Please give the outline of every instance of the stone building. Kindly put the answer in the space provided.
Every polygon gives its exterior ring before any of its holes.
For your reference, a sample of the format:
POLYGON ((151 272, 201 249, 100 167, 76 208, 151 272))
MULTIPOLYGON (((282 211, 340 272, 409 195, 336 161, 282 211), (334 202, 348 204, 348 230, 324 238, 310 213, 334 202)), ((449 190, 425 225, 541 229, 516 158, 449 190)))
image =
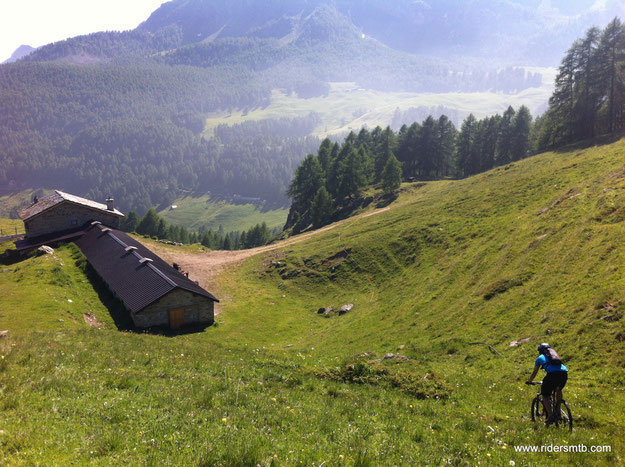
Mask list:
POLYGON ((107 204, 103 204, 62 192, 57 190, 50 195, 37 199, 31 205, 18 209, 18 214, 24 222, 27 241, 31 242, 36 239, 52 235, 59 235, 79 230, 94 220, 112 228, 119 228, 119 223, 124 214, 114 208, 112 199, 107 199, 107 204))
POLYGON ((75 243, 81 250, 90 264, 117 298, 124 304, 137 328, 145 328, 157 326, 177 329, 190 324, 202 324, 209 325, 214 322, 214 304, 218 299, 128 235, 122 232, 106 227, 100 222, 94 221, 86 228, 84 233, 75 243))

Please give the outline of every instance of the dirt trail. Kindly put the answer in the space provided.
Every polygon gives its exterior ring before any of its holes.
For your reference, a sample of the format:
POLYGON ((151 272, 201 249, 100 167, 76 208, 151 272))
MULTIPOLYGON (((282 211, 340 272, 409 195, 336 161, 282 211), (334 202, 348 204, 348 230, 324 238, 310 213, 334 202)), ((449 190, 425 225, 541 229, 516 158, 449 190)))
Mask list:
MULTIPOLYGON (((389 210, 391 208, 387 207, 369 213, 349 218, 310 232, 298 235, 270 245, 244 250, 226 251, 218 250, 201 253, 193 253, 182 251, 177 251, 171 247, 167 247, 160 244, 152 244, 148 247, 170 264, 175 262, 179 264, 184 271, 188 272, 191 279, 198 281, 200 285, 213 293, 220 299, 226 298, 218 289, 216 278, 228 267, 242 262, 248 258, 258 254, 282 248, 302 241, 310 237, 337 227, 360 218, 369 217, 389 210)), ((214 314, 219 314, 221 309, 218 303, 214 314)))

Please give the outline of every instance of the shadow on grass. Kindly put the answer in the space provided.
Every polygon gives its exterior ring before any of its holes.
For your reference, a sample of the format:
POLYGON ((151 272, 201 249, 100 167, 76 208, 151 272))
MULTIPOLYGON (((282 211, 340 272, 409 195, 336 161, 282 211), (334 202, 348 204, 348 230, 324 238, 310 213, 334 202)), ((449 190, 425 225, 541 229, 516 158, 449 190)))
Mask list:
POLYGON ((388 206, 396 200, 398 199, 398 193, 393 193, 387 194, 382 196, 377 202, 375 206, 378 209, 387 207, 388 206))
MULTIPOLYGON (((598 136, 594 138, 584 140, 572 143, 558 148, 552 149, 553 152, 558 153, 565 153, 577 150, 583 150, 595 146, 606 145, 614 143, 621 139, 625 136, 625 132, 619 132, 617 133, 609 134, 598 136)), ((547 152, 551 149, 546 149, 547 152)))
POLYGON ((208 328, 214 325, 214 323, 196 323, 194 324, 188 324, 178 329, 171 329, 165 326, 156 326, 144 329, 134 329, 133 331, 137 333, 142 333, 155 335, 159 335, 167 337, 173 337, 190 334, 205 332, 207 328, 208 328))
POLYGON ((90 264, 83 258, 76 258, 76 265, 83 270, 97 295, 102 303, 108 310, 118 330, 131 331, 136 331, 136 330, 128 312, 122 302, 111 292, 106 284, 100 277, 90 264))

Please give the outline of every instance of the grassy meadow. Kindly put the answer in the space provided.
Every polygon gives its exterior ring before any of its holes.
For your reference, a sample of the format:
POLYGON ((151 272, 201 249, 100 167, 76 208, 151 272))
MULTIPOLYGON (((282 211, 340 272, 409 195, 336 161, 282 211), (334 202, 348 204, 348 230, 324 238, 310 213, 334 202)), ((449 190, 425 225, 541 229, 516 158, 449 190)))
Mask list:
POLYGON ((1 267, 0 282, 0 329, 10 333, 0 340, 0 455, 6 465, 49 464, 247 465, 617 465, 623 463, 625 332, 622 316, 625 299, 625 139, 614 143, 544 154, 463 180, 405 184, 389 211, 352 219, 298 243, 253 257, 218 277, 223 308, 216 325, 201 332, 170 336, 119 331, 120 316, 105 311, 114 304, 90 274, 79 251, 70 245, 58 249, 54 256, 32 257, 22 262, 1 267), (552 343, 571 371, 565 392, 576 422, 572 433, 531 423, 528 409, 537 389, 524 386, 541 341, 552 343), (515 445, 610 446, 610 453, 518 453, 515 445), (353 302, 350 313, 321 316, 316 309, 331 306, 335 309, 353 302), (94 327, 79 319, 90 310, 100 324, 94 327), (408 357, 382 359, 388 352, 408 357))
POLYGON ((175 201, 171 205, 177 205, 176 209, 165 208, 157 213, 169 223, 188 228, 195 231, 209 230, 218 231, 220 224, 226 232, 247 230, 260 223, 266 222, 270 229, 284 226, 288 213, 288 208, 264 210, 253 204, 234 204, 218 199, 214 199, 209 195, 202 196, 186 196, 175 201))
POLYGON ((276 90, 272 92, 271 104, 262 108, 215 113, 206 118, 205 136, 212 136, 214 128, 220 124, 233 125, 249 121, 254 121, 267 119, 294 118, 306 116, 311 112, 316 112, 321 117, 321 121, 313 133, 315 136, 340 135, 352 130, 357 131, 364 126, 371 128, 379 125, 385 127, 391 122, 396 109, 404 110, 421 106, 432 107, 443 106, 447 108, 456 109, 463 118, 472 113, 478 118, 504 112, 510 104, 517 109, 521 105, 527 105, 534 114, 543 108, 552 93, 556 70, 551 68, 527 68, 532 73, 540 72, 543 76, 542 87, 530 88, 515 94, 508 94, 493 92, 465 93, 456 92, 444 93, 427 93, 385 92, 360 88, 354 83, 331 83, 329 95, 305 99, 276 90))
POLYGON ((22 220, 18 219, 0 218, 0 236, 19 234, 24 233, 25 229, 24 228, 24 224, 22 220))

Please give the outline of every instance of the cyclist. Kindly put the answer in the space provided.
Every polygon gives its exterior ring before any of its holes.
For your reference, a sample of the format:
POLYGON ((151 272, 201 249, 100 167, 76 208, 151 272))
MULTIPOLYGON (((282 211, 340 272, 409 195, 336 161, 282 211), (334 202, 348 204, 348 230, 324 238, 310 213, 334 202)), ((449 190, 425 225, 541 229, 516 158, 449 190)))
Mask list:
POLYGON ((542 402, 547 415, 546 427, 554 422, 553 409, 550 402, 550 396, 555 390, 555 407, 558 407, 562 399, 562 389, 566 384, 568 377, 568 369, 561 361, 557 353, 552 349, 548 343, 543 343, 538 346, 539 357, 536 359, 534 370, 525 384, 531 384, 541 367, 546 371, 546 375, 543 380, 541 388, 542 402))

